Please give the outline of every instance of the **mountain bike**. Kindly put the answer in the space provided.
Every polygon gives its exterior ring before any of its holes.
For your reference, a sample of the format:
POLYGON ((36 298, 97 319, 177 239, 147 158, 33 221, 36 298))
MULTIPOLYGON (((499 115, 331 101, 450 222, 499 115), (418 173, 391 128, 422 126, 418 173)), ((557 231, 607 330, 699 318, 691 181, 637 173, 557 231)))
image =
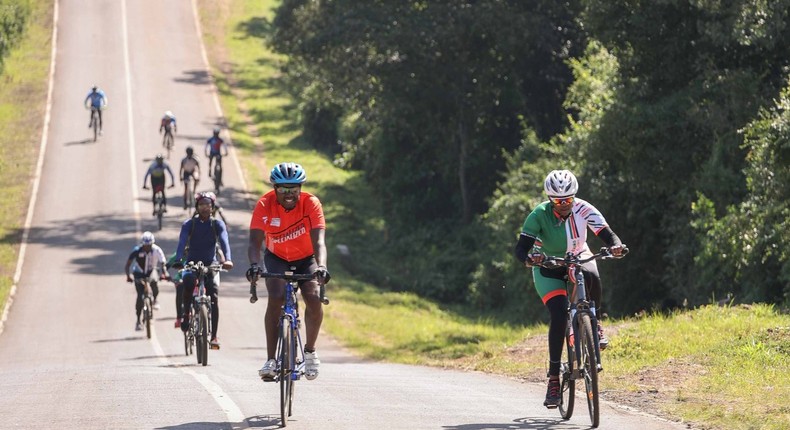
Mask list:
POLYGON ((215 157, 215 161, 213 169, 213 174, 212 176, 215 190, 215 194, 220 195, 220 189, 222 185, 222 173, 223 171, 221 161, 222 163, 222 155, 218 153, 215 157))
POLYGON ((172 131, 172 126, 168 125, 164 129, 163 141, 162 142, 167 154, 167 159, 170 159, 170 154, 174 146, 174 137, 172 131))
MULTIPOLYGON (((287 418, 292 415, 294 391, 295 382, 304 374, 304 349, 299 331, 301 324, 297 294, 299 287, 297 282, 314 279, 314 274, 295 274, 289 271, 281 274, 264 272, 260 269, 258 276, 264 278, 277 278, 286 280, 285 293, 285 302, 281 312, 278 327, 278 336, 276 358, 277 364, 274 382, 279 382, 280 388, 280 407, 282 427, 287 426, 287 418)), ((250 291, 250 302, 254 303, 258 300, 257 293, 257 282, 251 282, 250 291)), ((329 300, 325 296, 325 287, 322 282, 320 286, 320 297, 323 304, 329 304, 329 300)))
POLYGON ((149 340, 151 337, 151 323, 153 319, 153 310, 154 312, 152 290, 150 284, 150 279, 147 277, 143 277, 142 280, 144 288, 143 303, 142 315, 147 337, 149 340))
MULTIPOLYGON (((184 265, 183 271, 190 271, 196 275, 196 283, 193 288, 193 299, 190 305, 191 311, 191 316, 188 329, 184 333, 184 341, 186 356, 191 355, 193 350, 193 345, 196 353, 197 363, 207 367, 208 359, 209 341, 211 333, 212 322, 210 309, 211 305, 211 298, 206 295, 205 282, 205 276, 212 272, 225 271, 220 264, 214 264, 207 266, 200 262, 193 262, 191 261, 184 265)), ((189 288, 185 284, 183 288, 189 288)))
POLYGON ((565 338, 565 348, 562 353, 560 373, 561 400, 558 407, 562 418, 566 420, 570 419, 573 413, 575 400, 575 382, 583 378, 585 386, 585 394, 592 427, 598 427, 600 419, 598 382, 598 373, 602 370, 595 301, 589 300, 582 269, 583 264, 596 259, 621 258, 628 253, 628 249, 624 247, 622 256, 614 257, 608 248, 604 247, 597 253, 585 258, 580 258, 581 254, 567 253, 564 258, 545 256, 542 262, 536 265, 550 269, 561 267, 567 268, 566 287, 569 299, 568 316, 565 338))
POLYGON ((158 230, 162 230, 163 216, 165 212, 164 185, 161 186, 158 186, 155 190, 154 198, 155 214, 157 218, 158 222, 158 230))
POLYGON ((195 191, 200 180, 195 177, 194 171, 192 174, 187 174, 183 181, 184 183, 184 209, 187 210, 195 207, 195 191))
POLYGON ((92 106, 90 108, 91 112, 90 127, 93 131, 93 142, 97 141, 97 139, 99 132, 99 127, 98 108, 92 106))

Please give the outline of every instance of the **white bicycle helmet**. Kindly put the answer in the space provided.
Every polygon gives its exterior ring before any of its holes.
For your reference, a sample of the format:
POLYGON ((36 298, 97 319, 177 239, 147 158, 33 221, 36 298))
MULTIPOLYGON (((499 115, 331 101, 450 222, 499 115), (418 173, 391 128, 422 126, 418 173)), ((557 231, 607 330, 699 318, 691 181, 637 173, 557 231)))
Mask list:
POLYGON ((173 118, 174 116, 172 112, 168 110, 169 111, 166 111, 164 115, 169 118, 173 118))
POLYGON ((149 231, 145 231, 147 232, 144 232, 141 238, 141 244, 144 245, 151 245, 155 243, 155 239, 154 234, 149 231))
POLYGON ((568 170, 554 170, 549 173, 544 182, 544 190, 549 197, 560 198, 574 196, 578 190, 578 183, 576 177, 568 170))

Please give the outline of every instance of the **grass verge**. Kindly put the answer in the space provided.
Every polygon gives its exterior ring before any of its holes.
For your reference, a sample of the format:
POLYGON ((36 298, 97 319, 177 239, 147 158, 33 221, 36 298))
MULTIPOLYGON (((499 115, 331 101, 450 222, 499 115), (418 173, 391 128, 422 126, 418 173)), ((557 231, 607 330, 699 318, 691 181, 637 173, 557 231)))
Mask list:
POLYGON ((3 191, 4 201, 0 208, 0 313, 5 306, 13 281, 25 217, 30 197, 32 178, 40 144, 46 100, 50 62, 53 6, 50 0, 30 0, 31 14, 28 20, 25 32, 19 44, 5 60, 4 69, 0 77, 0 187, 3 191))
MULTIPOLYGON (((383 291, 352 276, 354 258, 343 258, 332 245, 354 243, 359 252, 373 252, 383 224, 377 208, 371 206, 370 191, 359 175, 335 168, 328 157, 309 148, 300 138, 298 110, 278 79, 280 58, 265 47, 264 41, 278 1, 248 2, 240 0, 200 1, 202 24, 223 106, 234 141, 244 159, 242 163, 251 186, 258 194, 264 191, 268 169, 276 162, 291 160, 304 164, 310 178, 305 190, 316 193, 324 202, 328 225, 327 238, 330 245, 330 265, 334 280, 329 288, 334 303, 326 309, 325 329, 347 346, 372 359, 486 371, 535 382, 545 382, 547 354, 544 325, 515 327, 495 324, 484 318, 470 318, 468 310, 448 308, 410 294, 383 291)), ((613 345, 604 354, 606 369, 601 378, 603 398, 673 419, 686 421, 699 428, 740 429, 777 429, 790 427, 790 347, 790 318, 765 305, 746 307, 709 307, 668 316, 654 315, 637 320, 613 321, 606 326, 613 345)))

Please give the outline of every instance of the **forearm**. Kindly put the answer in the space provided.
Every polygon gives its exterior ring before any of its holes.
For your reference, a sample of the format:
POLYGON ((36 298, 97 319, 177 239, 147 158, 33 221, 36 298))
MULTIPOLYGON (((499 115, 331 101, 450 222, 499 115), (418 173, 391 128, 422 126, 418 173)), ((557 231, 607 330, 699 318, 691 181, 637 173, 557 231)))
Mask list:
POLYGON ((522 233, 520 235, 514 251, 515 256, 521 263, 525 263, 528 258, 529 251, 531 250, 535 242, 535 238, 522 233))

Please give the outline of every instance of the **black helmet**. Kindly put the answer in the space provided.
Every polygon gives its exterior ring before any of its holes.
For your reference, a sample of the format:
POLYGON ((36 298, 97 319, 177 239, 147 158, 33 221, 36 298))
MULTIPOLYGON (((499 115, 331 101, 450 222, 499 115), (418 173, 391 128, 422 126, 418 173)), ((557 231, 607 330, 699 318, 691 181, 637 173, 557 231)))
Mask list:
POLYGON ((193 149, 191 146, 189 146, 186 148, 186 152, 188 156, 194 155, 193 154, 194 150, 193 149))
POLYGON ((98 87, 95 85, 92 86, 92 91, 95 92, 97 91, 98 87))

